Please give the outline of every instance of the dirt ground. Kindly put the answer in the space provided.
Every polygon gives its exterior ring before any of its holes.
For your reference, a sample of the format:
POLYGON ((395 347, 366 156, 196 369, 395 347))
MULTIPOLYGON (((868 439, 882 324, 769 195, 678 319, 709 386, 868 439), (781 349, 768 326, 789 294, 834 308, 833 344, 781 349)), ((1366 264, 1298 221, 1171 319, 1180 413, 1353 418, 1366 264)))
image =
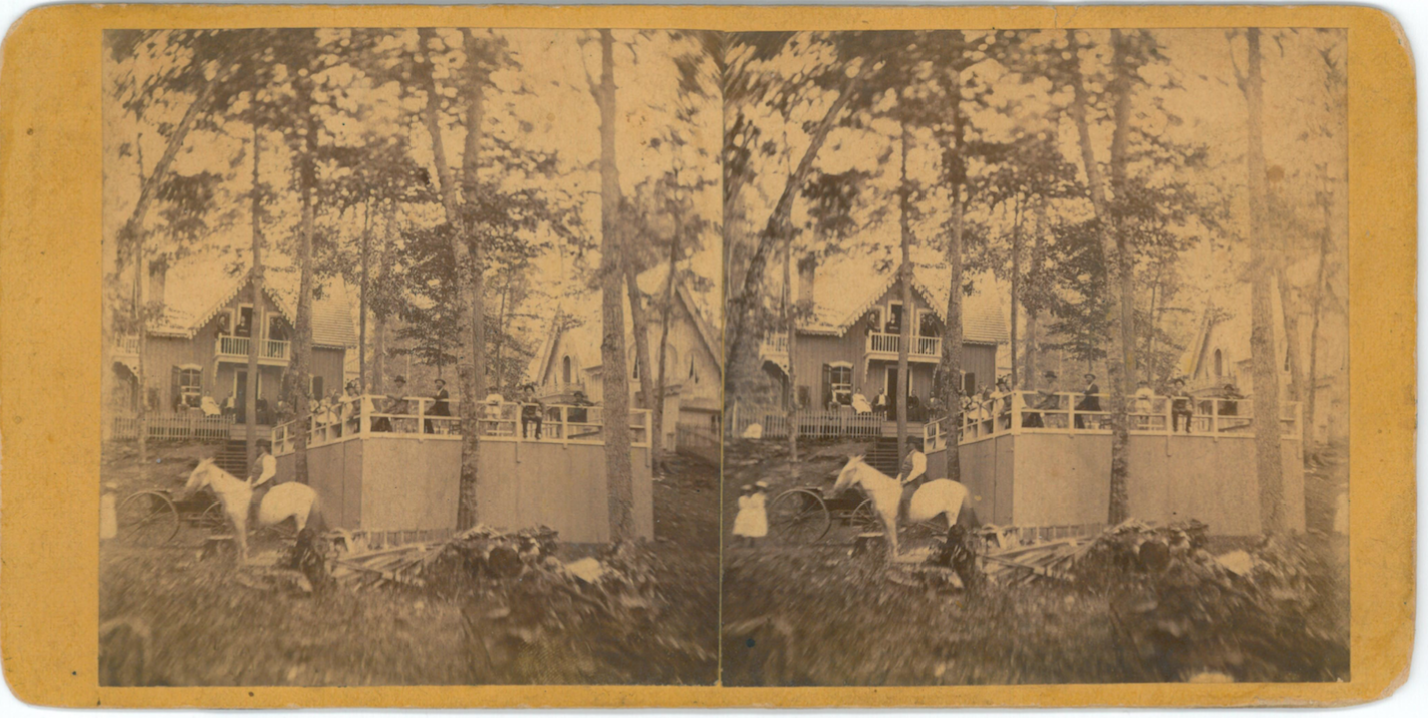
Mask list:
MULTIPOLYGON (((1215 588, 1181 589, 1167 581, 1134 593, 1109 582, 1074 584, 1044 581, 1018 586, 987 585, 973 592, 928 586, 888 568, 880 553, 854 554, 849 543, 854 532, 835 530, 822 543, 795 546, 772 538, 752 548, 728 542, 724 554, 723 684, 728 685, 937 685, 1138 682, 1213 678, 1243 681, 1324 681, 1348 678, 1347 566, 1333 558, 1345 548, 1326 539, 1303 539, 1302 560, 1284 571, 1294 575, 1293 591, 1274 591, 1274 610, 1215 588)), ((829 487, 854 444, 805 446, 791 477, 783 442, 738 442, 725 448, 724 532, 729 539, 740 486, 762 479, 771 483, 770 497, 796 484, 829 487)), ((1346 470, 1321 463, 1313 485, 1337 492, 1346 470)), ((1216 555, 1256 541, 1215 540, 1207 550, 1216 555)))
MULTIPOLYGON (((158 549, 133 548, 111 542, 100 549, 100 621, 130 621, 148 633, 148 682, 165 685, 365 685, 558 683, 709 684, 717 678, 718 598, 718 469, 676 457, 666 477, 654 483, 655 539, 638 550, 659 588, 658 616, 637 624, 619 625, 594 617, 563 633, 558 627, 563 619, 552 606, 545 637, 521 649, 494 655, 478 646, 477 637, 497 631, 499 613, 486 610, 505 588, 482 592, 479 606, 470 595, 445 597, 430 590, 380 587, 357 590, 341 587, 318 594, 267 590, 246 579, 230 555, 201 557, 202 534, 185 530, 175 546, 158 549)), ((157 447, 148 481, 140 480, 132 448, 106 446, 101 478, 117 483, 119 497, 145 486, 181 487, 192 460, 212 450, 205 446, 157 447)), ((282 539, 266 538, 253 545, 254 554, 285 549, 282 539)), ((592 554, 593 547, 562 546, 560 558, 592 554)))

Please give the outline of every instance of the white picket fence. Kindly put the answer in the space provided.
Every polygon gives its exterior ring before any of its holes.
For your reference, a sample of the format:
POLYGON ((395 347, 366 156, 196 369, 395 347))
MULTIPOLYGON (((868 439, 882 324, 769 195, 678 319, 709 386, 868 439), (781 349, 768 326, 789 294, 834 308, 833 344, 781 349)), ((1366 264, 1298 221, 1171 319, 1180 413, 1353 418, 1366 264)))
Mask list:
MULTIPOLYGON (((850 411, 835 411, 802 409, 795 412, 794 421, 800 438, 871 437, 881 436, 886 418, 883 412, 855 414, 850 411)), ((761 424, 763 438, 787 438, 790 425, 788 415, 781 407, 748 407, 735 405, 732 410, 734 414, 733 420, 729 422, 733 429, 735 438, 742 437, 751 424, 761 424)))
MULTIPOLYGON (((232 417, 219 416, 215 417, 193 416, 182 414, 152 414, 147 416, 148 434, 149 440, 168 441, 191 440, 220 441, 229 439, 234 423, 232 417)), ((122 415, 114 417, 112 438, 118 440, 137 440, 139 433, 139 421, 136 415, 122 415)))

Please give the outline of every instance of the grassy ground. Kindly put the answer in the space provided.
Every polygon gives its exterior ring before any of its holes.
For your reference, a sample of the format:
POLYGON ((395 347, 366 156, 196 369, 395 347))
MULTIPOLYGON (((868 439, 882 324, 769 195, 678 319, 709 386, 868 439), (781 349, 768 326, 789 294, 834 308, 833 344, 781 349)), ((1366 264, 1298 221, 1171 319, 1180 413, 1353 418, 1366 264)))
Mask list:
MULTIPOLYGON (((1348 679, 1348 611, 1346 566, 1332 558, 1338 548, 1323 539, 1296 543, 1288 592, 1250 587, 1247 600, 1241 583, 1227 584, 1233 591, 1176 576, 1153 585, 1092 580, 1076 584, 1042 582, 1019 586, 989 585, 975 592, 932 587, 886 566, 879 553, 852 556, 846 532, 814 545, 786 545, 774 539, 753 548, 726 544, 724 564, 723 682, 727 685, 938 685, 1133 682, 1187 680, 1210 672, 1246 682, 1348 679)), ((771 496, 793 485, 829 485, 852 446, 827 445, 804 448, 791 477, 782 443, 742 442, 725 448, 725 536, 729 536, 740 485, 763 479, 773 484, 771 496)), ((1215 541, 1208 549, 1212 554, 1239 548, 1247 542, 1215 541)), ((1337 479, 1316 479, 1316 484, 1339 486, 1337 479)), ((1324 471, 1342 474, 1341 465, 1324 471)))
MULTIPOLYGON (((174 685, 383 685, 559 682, 588 683, 711 683, 716 679, 718 594, 717 468, 676 459, 667 478, 654 483, 656 539, 639 550, 638 558, 659 588, 658 615, 624 619, 622 624, 605 615, 586 617, 576 629, 559 607, 540 605, 545 593, 530 593, 530 582, 484 587, 480 595, 442 596, 427 590, 390 588, 337 589, 314 596, 295 591, 267 589, 251 578, 257 570, 235 568, 232 556, 200 557, 201 535, 188 531, 176 547, 148 550, 108 544, 100 550, 100 621, 127 620, 146 626, 150 635, 148 681, 174 685), (542 621, 541 637, 513 650, 494 652, 477 639, 510 629, 511 620, 490 607, 517 602, 542 621)), ((200 446, 157 448, 148 481, 141 480, 131 451, 107 447, 102 477, 119 485, 118 495, 146 486, 180 487, 192 460, 209 450, 200 446)), ((254 545, 254 554, 284 549, 281 540, 267 539, 254 545)), ((592 552, 589 547, 563 547, 562 558, 592 552)))

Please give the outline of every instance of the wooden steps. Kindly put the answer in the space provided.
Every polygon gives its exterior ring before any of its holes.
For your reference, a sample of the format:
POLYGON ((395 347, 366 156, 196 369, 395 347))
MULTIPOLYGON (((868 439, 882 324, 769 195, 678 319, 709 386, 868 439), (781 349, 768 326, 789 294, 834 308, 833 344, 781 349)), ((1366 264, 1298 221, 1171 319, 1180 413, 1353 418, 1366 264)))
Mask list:
POLYGON ((245 440, 230 440, 221 445, 215 455, 215 464, 225 471, 237 477, 243 478, 248 476, 248 469, 245 440))
MULTIPOLYGON (((898 475, 901 463, 897 450, 897 441, 895 437, 881 437, 871 443, 865 457, 865 462, 887 475, 894 477, 898 475)), ((920 451, 923 449, 923 442, 921 437, 908 436, 909 445, 920 451)))

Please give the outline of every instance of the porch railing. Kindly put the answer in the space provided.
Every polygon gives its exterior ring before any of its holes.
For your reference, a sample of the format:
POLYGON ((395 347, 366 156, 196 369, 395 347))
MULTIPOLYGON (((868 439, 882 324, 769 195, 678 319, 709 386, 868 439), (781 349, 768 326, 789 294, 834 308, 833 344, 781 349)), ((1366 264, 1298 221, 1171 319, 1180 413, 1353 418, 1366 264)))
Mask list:
MULTIPOLYGON (((880 437, 887 417, 884 412, 855 413, 850 409, 833 411, 814 409, 801 409, 795 412, 794 421, 800 437, 813 438, 856 437, 880 437)), ((738 406, 732 409, 734 415, 730 422, 735 438, 742 437, 751 424, 760 424, 763 438, 774 438, 787 437, 790 425, 786 410, 776 407, 752 407, 738 406)))
POLYGON ((139 350, 139 337, 136 335, 122 335, 115 338, 114 345, 114 349, 115 353, 123 355, 137 355, 139 350))
MULTIPOLYGON (((872 332, 867 335, 866 351, 870 353, 885 353, 895 354, 900 351, 901 343, 901 338, 900 334, 880 332, 872 332)), ((913 335, 909 351, 909 355, 917 357, 941 357, 941 337, 913 335)))
MULTIPOLYGON (((313 410, 307 431, 308 447, 321 446, 348 438, 393 435, 420 440, 459 440, 462 435, 459 403, 447 402, 447 413, 433 413, 434 398, 426 397, 408 397, 399 399, 383 396, 365 396, 335 405, 320 405, 313 410)), ((478 409, 478 431, 483 439, 540 443, 604 445, 603 409, 599 406, 543 405, 502 402, 479 404, 478 409)), ((649 447, 650 411, 631 409, 629 415, 632 446, 649 447)), ((271 433, 274 455, 288 453, 294 449, 297 428, 295 420, 276 425, 271 433)))
POLYGON ((786 332, 769 333, 763 338, 761 346, 761 354, 765 355, 788 354, 788 336, 786 332))
MULTIPOLYGON (((220 357, 229 358, 246 358, 250 350, 251 338, 231 335, 222 335, 217 337, 215 351, 220 357)), ((287 360, 289 355, 290 342, 285 340, 265 339, 259 339, 259 359, 287 360)))
MULTIPOLYGON (((231 416, 193 416, 186 414, 151 414, 146 417, 148 431, 147 435, 150 440, 167 441, 193 440, 216 441, 229 439, 234 422, 231 416)), ((139 421, 137 415, 126 414, 114 417, 112 438, 119 440, 136 440, 139 434, 139 421)))
MULTIPOLYGON (((989 399, 975 401, 958 415, 957 436, 960 445, 999 435, 1044 433, 1063 434, 1111 434, 1109 395, 1093 395, 1099 408, 1084 408, 1086 394, 1019 392, 992 395, 989 399)), ((1193 397, 1178 407, 1170 396, 1129 397, 1128 432, 1134 435, 1171 435, 1179 433, 1213 437, 1254 438, 1254 426, 1250 398, 1233 399, 1193 397)), ((1286 402, 1281 405, 1280 425, 1283 439, 1302 439, 1301 403, 1286 402)), ((924 443, 927 451, 945 448, 949 438, 946 417, 924 425, 924 443)))

